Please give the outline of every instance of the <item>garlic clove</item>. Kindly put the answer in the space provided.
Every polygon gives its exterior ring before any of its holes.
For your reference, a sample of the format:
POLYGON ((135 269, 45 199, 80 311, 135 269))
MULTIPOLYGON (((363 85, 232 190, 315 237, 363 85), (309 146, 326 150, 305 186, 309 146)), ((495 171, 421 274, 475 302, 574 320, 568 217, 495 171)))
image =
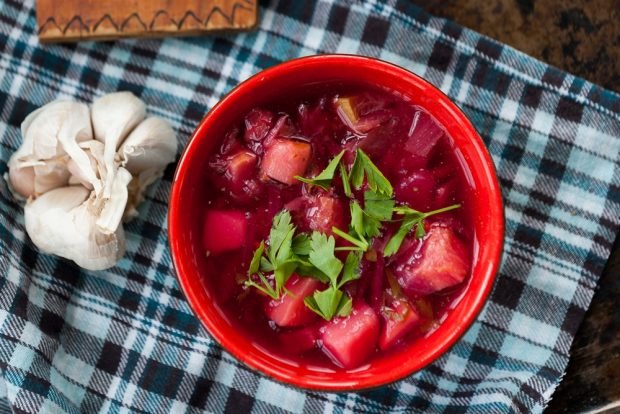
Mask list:
POLYGON ((136 127, 146 116, 146 107, 143 101, 138 98, 130 92, 118 92, 105 95, 93 102, 91 113, 93 127, 96 139, 105 144, 112 144, 113 150, 116 151, 128 133, 136 127))
MULTIPOLYGON (((53 101, 30 114, 22 124, 23 147, 29 153, 27 157, 31 160, 44 160, 56 157, 65 154, 58 139, 58 135, 64 125, 68 122, 75 124, 88 123, 90 126, 90 121, 88 113, 88 107, 82 103, 67 101, 53 101)), ((75 138, 78 142, 83 140, 92 139, 92 134, 81 134, 75 138)))
POLYGON ((52 189, 67 185, 70 174, 66 165, 68 158, 60 140, 80 142, 92 138, 92 132, 88 107, 82 103, 63 101, 54 101, 33 112, 27 116, 21 126, 23 140, 21 145, 9 160, 9 172, 8 177, 11 188, 22 198, 34 197, 52 189))
MULTIPOLYGON (((71 185, 82 185, 89 190, 93 190, 94 188, 87 176, 82 172, 84 168, 81 168, 75 160, 70 159, 67 164, 67 168, 70 174, 68 183, 71 185)), ((96 165, 90 167, 95 171, 96 165)))
POLYGON ((36 197, 53 189, 66 186, 68 182, 70 175, 69 171, 67 167, 68 158, 65 156, 40 162, 33 166, 34 174, 34 192, 32 195, 36 197))
POLYGON ((166 166, 173 161, 176 155, 177 147, 177 140, 174 132, 170 126, 165 120, 155 117, 150 117, 139 124, 129 135, 119 149, 119 153, 121 160, 121 164, 135 176, 147 170, 163 171, 166 166))
MULTIPOLYGON (((95 170, 98 178, 102 179, 102 178, 106 177, 107 170, 105 166, 103 158, 104 156, 104 144, 96 140, 89 140, 91 141, 86 141, 79 144, 81 148, 83 148, 88 155, 91 162, 95 167, 95 170)), ((115 167, 121 163, 119 162, 115 162, 115 167)))
POLYGON ((8 177, 10 186, 17 198, 24 199, 31 197, 35 197, 49 190, 67 185, 70 174, 66 166, 67 160, 66 156, 59 157, 42 161, 20 160, 20 150, 10 158, 8 163, 9 171, 8 177))
POLYGON ((96 100, 93 104, 91 112, 91 116, 96 140, 97 139, 105 144, 103 160, 107 171, 104 181, 103 197, 109 199, 116 172, 114 164, 116 152, 118 148, 131 130, 137 126, 146 116, 146 108, 144 103, 130 92, 119 92, 106 95, 96 100))
POLYGON ((98 229, 105 234, 111 234, 115 232, 119 226, 124 213, 128 198, 128 185, 132 178, 131 174, 124 168, 120 167, 115 176, 111 188, 111 196, 105 203, 96 222, 98 229))
POLYGON ((178 143, 174 132, 168 122, 160 118, 150 117, 143 121, 133 130, 120 147, 118 152, 121 161, 121 165, 131 172, 134 177, 129 186, 129 199, 123 220, 128 221, 137 216, 137 206, 143 201, 146 188, 163 174, 165 167, 175 159, 178 143))
POLYGON ((5 174, 4 178, 9 185, 9 188, 12 193, 18 200, 22 200, 32 196, 34 193, 34 182, 35 178, 34 169, 31 165, 30 167, 14 168, 9 168, 8 174, 5 174))
POLYGON ((76 104, 73 109, 73 115, 65 120, 57 135, 60 142, 65 152, 69 155, 70 159, 68 167, 72 175, 79 177, 81 182, 85 182, 87 188, 94 189, 97 194, 101 191, 101 182, 97 175, 96 167, 94 168, 87 152, 80 146, 80 142, 93 141, 93 136, 90 115, 90 111, 87 105, 83 104, 76 104))
POLYGON ((44 252, 60 256, 72 260, 85 269, 94 270, 100 270, 112 267, 124 253, 125 247, 125 238, 123 229, 120 225, 113 234, 103 234, 96 225, 96 217, 89 208, 89 197, 90 191, 81 186, 70 186, 52 190, 44 194, 33 201, 29 201, 25 207, 25 224, 27 232, 35 245, 44 252))
MULTIPOLYGON (((79 147, 85 154, 87 156, 88 162, 87 166, 80 167, 75 159, 70 159, 67 164, 67 167, 71 175, 69 182, 71 184, 80 184, 91 190, 95 189, 92 183, 93 178, 100 183, 101 183, 100 177, 105 176, 105 168, 103 164, 103 153, 104 145, 100 142, 93 139, 79 143, 79 147), (83 171, 88 171, 93 174, 91 177, 87 176, 83 171)), ((84 165, 84 160, 80 161, 84 165)))

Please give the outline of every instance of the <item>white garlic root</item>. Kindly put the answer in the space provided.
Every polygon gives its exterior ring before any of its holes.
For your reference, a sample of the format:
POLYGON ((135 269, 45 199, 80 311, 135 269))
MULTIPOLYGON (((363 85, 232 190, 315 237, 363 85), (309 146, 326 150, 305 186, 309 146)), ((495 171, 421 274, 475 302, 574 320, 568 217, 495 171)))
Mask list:
POLYGON ((43 251, 70 259, 85 269, 100 270, 112 267, 125 252, 125 238, 121 220, 136 217, 138 204, 143 200, 146 187, 162 175, 165 168, 176 157, 177 143, 175 134, 167 122, 158 118, 145 119, 146 111, 144 103, 129 92, 108 94, 94 102, 91 112, 86 104, 58 101, 52 102, 30 114, 22 124, 23 143, 9 161, 9 172, 5 176, 15 197, 28 199, 25 208, 26 229, 33 242, 43 251))

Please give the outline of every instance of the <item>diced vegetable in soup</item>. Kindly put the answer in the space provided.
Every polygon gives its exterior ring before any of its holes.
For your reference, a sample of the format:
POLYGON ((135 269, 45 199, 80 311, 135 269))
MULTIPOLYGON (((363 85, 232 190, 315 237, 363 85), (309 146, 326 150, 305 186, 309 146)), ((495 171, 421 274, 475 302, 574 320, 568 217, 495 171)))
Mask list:
POLYGON ((208 161, 208 180, 205 184, 204 251, 205 287, 216 293, 215 299, 230 323, 277 358, 290 360, 292 364, 335 370, 353 370, 401 350, 418 341, 424 341, 454 307, 467 286, 471 272, 474 237, 468 200, 474 194, 466 179, 465 168, 453 150, 451 138, 432 116, 414 103, 388 91, 352 85, 307 88, 305 94, 248 111, 222 138, 221 144, 208 161))

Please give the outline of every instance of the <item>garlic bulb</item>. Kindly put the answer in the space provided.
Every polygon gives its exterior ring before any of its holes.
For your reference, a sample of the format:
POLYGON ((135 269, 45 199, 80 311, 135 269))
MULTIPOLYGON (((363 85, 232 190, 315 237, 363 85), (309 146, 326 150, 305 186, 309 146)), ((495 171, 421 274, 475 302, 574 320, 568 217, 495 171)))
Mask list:
POLYGON ((143 200, 146 187, 160 177, 167 164, 173 161, 176 154, 177 144, 173 129, 163 120, 155 117, 145 120, 146 110, 144 103, 128 91, 107 95, 95 101, 91 111, 86 104, 58 101, 52 102, 33 112, 22 123, 23 143, 9 160, 9 172, 5 176, 13 193, 19 198, 27 198, 25 209, 26 230, 32 240, 42 251, 68 258, 86 269, 99 270, 113 266, 125 251, 125 237, 121 220, 136 217, 138 204, 143 200))
POLYGON ((8 177, 12 190, 20 196, 26 198, 39 195, 51 189, 67 185, 70 173, 67 171, 66 164, 67 147, 74 156, 80 157, 71 143, 77 143, 92 139, 92 131, 88 107, 81 103, 62 101, 56 101, 46 105, 27 116, 21 127, 23 139, 22 145, 11 157, 9 161, 9 168, 10 172, 8 177))
POLYGON ((124 245, 125 241, 123 227, 119 226, 113 234, 106 234, 100 230, 96 223, 97 216, 89 209, 90 205, 89 195, 91 192, 82 186, 69 186, 51 190, 25 206, 25 221, 26 229, 33 242, 44 252, 61 256, 72 260, 85 269, 98 270, 109 268, 124 254, 124 245))

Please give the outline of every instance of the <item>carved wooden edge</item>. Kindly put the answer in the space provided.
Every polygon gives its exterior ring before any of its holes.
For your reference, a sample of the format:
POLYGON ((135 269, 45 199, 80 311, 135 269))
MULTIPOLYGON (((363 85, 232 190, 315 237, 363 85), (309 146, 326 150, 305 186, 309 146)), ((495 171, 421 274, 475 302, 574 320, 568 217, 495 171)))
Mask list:
POLYGON ((104 14, 91 25, 86 24, 81 16, 77 15, 73 16, 64 26, 58 24, 54 16, 48 17, 38 30, 38 35, 41 42, 73 42, 83 40, 109 40, 121 38, 139 37, 189 36, 207 33, 243 30, 253 30, 258 24, 258 8, 255 2, 251 0, 243 0, 232 5, 232 11, 229 16, 219 6, 214 6, 205 19, 201 19, 192 11, 187 11, 180 19, 176 20, 165 10, 158 10, 153 17, 150 22, 145 22, 140 16, 138 12, 133 12, 120 22, 114 20, 110 14, 104 14))

